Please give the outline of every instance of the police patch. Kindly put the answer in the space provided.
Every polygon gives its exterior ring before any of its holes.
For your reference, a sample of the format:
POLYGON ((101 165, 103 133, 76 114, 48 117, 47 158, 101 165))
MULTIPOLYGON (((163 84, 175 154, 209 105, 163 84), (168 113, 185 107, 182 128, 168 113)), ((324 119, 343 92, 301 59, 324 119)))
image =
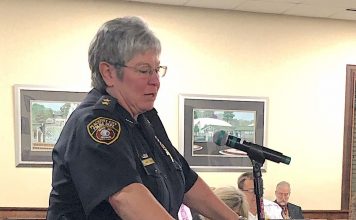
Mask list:
POLYGON ((98 117, 90 122, 87 126, 87 130, 89 134, 94 141, 108 145, 112 144, 113 142, 117 140, 120 134, 121 130, 121 126, 119 122, 115 120, 108 118, 102 117, 98 117))

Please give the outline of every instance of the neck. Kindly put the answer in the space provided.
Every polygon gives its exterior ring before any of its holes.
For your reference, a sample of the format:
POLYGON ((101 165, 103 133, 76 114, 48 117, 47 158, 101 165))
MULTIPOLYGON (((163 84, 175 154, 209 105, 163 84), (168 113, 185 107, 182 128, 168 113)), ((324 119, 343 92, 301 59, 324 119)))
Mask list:
POLYGON ((287 206, 287 203, 281 203, 277 201, 275 201, 278 205, 282 207, 287 206))
POLYGON ((250 209, 249 210, 251 214, 256 215, 257 213, 257 207, 250 207, 250 209))
POLYGON ((137 118, 139 114, 140 113, 136 113, 133 108, 130 108, 128 104, 124 98, 120 93, 116 93, 109 87, 107 87, 106 92, 111 96, 115 98, 116 98, 117 102, 132 116, 133 120, 134 118, 137 122, 137 118))

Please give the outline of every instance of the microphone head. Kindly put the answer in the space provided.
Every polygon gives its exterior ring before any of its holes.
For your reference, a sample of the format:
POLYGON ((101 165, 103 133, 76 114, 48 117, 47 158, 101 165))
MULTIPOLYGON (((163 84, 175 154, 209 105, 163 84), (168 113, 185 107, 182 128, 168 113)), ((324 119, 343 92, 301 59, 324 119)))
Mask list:
POLYGON ((285 156, 282 162, 283 163, 289 165, 291 161, 291 157, 285 156))
POLYGON ((213 136, 213 142, 219 146, 224 146, 226 143, 228 138, 228 134, 225 131, 221 130, 216 132, 215 132, 213 136))

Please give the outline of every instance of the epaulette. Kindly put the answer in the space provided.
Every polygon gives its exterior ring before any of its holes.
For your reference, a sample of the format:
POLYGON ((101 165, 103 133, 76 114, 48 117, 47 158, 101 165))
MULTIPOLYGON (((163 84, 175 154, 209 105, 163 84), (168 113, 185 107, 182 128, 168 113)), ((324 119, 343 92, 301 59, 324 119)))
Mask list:
POLYGON ((113 97, 109 95, 103 95, 97 102, 95 105, 94 109, 102 109, 106 110, 110 112, 114 112, 115 107, 117 103, 117 100, 113 97))

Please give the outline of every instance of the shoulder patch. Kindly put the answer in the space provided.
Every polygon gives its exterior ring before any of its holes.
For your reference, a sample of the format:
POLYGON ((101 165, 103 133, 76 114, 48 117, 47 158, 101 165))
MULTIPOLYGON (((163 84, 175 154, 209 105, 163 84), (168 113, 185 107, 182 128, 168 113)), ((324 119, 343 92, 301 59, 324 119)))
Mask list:
POLYGON ((87 126, 87 130, 92 139, 97 142, 100 143, 108 145, 112 144, 113 142, 117 140, 120 134, 121 130, 121 126, 119 122, 115 120, 108 118, 102 117, 98 117, 90 122, 87 126))

